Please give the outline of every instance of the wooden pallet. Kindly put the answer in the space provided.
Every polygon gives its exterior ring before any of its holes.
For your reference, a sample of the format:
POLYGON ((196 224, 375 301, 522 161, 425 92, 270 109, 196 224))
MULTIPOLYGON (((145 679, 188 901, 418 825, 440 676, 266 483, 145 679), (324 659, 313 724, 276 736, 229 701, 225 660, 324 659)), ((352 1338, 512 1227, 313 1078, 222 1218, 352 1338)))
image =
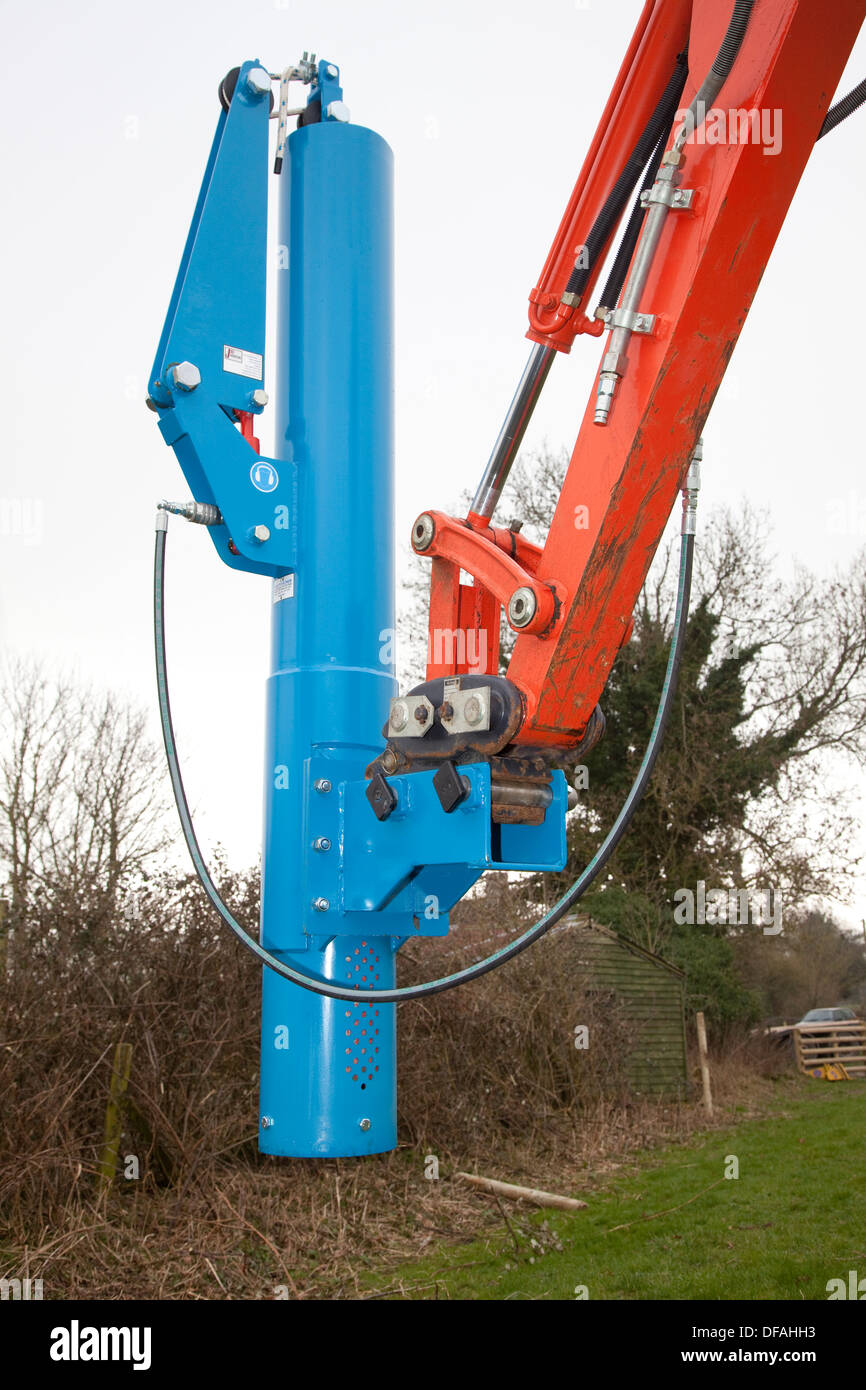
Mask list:
POLYGON ((798 1068, 802 1073, 807 1074, 827 1063, 840 1063, 851 1078, 866 1078, 866 1023, 859 1020, 844 1022, 804 1025, 793 1030, 795 1053, 798 1068))

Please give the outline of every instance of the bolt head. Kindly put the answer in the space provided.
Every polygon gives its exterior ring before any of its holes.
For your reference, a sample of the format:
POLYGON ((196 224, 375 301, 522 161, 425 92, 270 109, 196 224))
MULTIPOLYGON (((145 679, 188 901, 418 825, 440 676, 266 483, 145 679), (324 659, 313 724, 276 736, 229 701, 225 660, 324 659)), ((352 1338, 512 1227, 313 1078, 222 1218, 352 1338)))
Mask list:
POLYGON ((313 909, 318 912, 327 912, 330 907, 330 903, 328 899, 323 897, 319 897, 313 900, 312 905, 313 909))
POLYGON ((483 716, 483 711, 482 704, 477 696, 470 696, 465 700, 463 712, 466 722, 471 725, 475 725, 479 723, 483 716))
POLYGON ((405 702, 401 700, 396 700, 392 702, 390 713, 390 724, 393 730, 398 731, 402 730, 406 727, 409 717, 408 708, 405 702))
POLYGON ((326 837, 318 837, 313 843, 314 850, 321 852, 328 852, 331 848, 331 841, 326 837))
POLYGON ((371 1120, 368 1118, 364 1118, 359 1121, 359 1126, 362 1131, 368 1131, 371 1127, 371 1120))
POLYGON ((270 530, 267 525, 260 524, 253 527, 253 538, 256 542, 261 544, 269 540, 270 536, 270 530))
POLYGON ((330 792, 332 788, 332 783, 327 778, 320 778, 315 781, 314 786, 316 791, 322 794, 326 794, 330 792))
POLYGON ((429 716, 429 712, 426 706, 420 704, 415 707, 414 716, 415 720, 420 724, 425 724, 428 720, 429 716))
POLYGON ((328 104, 326 111, 326 115, 327 119, 345 123, 350 122, 350 112, 348 106, 339 99, 328 104))
POLYGON ((536 596, 530 588, 523 586, 513 592, 508 605, 508 619, 511 626, 519 630, 525 628, 534 618, 537 608, 536 596))
POLYGON ((272 1127, 274 1123, 272 1117, 262 1114, 260 1122, 262 1130, 272 1127))
POLYGON ((247 88, 251 94, 257 97, 263 96, 271 90, 271 79, 269 74, 263 67, 254 67, 248 73, 245 80, 247 88))
POLYGON ((432 543, 435 533, 435 523, 433 517, 425 513, 418 517, 412 528, 412 545, 416 551, 426 551, 432 543))
POLYGON ((173 365, 168 374, 172 383, 177 389, 184 391, 193 391, 201 382, 201 373, 195 364, 185 361, 173 365))
POLYGON ((251 404, 257 408, 264 408, 268 403, 269 397, 267 392, 262 389, 256 389, 251 394, 251 404))
POLYGON ((328 64, 326 68, 327 76, 332 79, 337 78, 339 70, 335 64, 328 64))

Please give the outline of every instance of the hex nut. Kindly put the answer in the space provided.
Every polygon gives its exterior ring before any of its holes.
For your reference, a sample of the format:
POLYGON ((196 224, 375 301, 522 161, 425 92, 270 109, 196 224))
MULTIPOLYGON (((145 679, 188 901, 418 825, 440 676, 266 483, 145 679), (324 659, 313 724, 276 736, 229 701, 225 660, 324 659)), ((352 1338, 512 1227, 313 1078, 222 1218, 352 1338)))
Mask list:
POLYGON ((201 374, 196 365, 186 360, 172 365, 169 374, 172 384, 182 391, 192 391, 202 382, 201 374))
POLYGON ((348 106, 339 99, 328 104, 326 111, 326 118, 346 124, 350 121, 350 112, 348 106))

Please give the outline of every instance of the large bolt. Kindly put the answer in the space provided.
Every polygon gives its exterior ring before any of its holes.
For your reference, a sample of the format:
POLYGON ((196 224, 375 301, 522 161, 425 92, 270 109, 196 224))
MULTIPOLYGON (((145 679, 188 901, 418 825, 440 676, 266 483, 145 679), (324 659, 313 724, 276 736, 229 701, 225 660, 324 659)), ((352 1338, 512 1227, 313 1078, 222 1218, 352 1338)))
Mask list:
POLYGON ((535 615, 537 608, 537 602, 534 592, 529 587, 523 586, 513 592, 508 605, 508 619, 511 626, 517 629, 522 629, 529 625, 535 615))
POLYGON ((324 897, 318 897, 313 900, 312 905, 313 909, 318 912, 327 912, 330 907, 330 903, 328 899, 324 897))
POLYGON ((332 788, 330 780, 323 778, 315 780, 314 787, 316 791, 322 794, 326 794, 330 792, 332 788))
POLYGON ((250 399, 252 405, 256 408, 264 408, 268 403, 269 398, 268 393, 264 390, 259 388, 252 391, 250 399))
POLYGON ((435 523, 431 515, 424 513, 419 516, 414 524, 412 531, 412 545, 418 551, 426 551, 432 543, 435 533, 435 523))
POLYGON ((371 1127, 371 1120, 368 1118, 364 1118, 359 1121, 359 1126, 362 1131, 368 1131, 371 1127))
POLYGON ((336 100, 329 103, 326 109, 326 115, 327 119, 345 123, 350 122, 350 112, 348 106, 340 100, 336 100))
POLYGON ((262 1115, 260 1123, 262 1129, 267 1129, 273 1126, 274 1122, 270 1116, 262 1115))
POLYGON ((338 69, 336 65, 332 64, 328 64, 326 68, 327 76, 332 79, 336 79, 338 75, 338 69))
POLYGON ((197 366, 187 361, 183 361, 173 365, 168 372, 169 379, 174 386, 183 391, 193 391, 201 382, 201 374, 197 366))
POLYGON ((472 695, 466 699, 463 710, 464 718, 469 725, 473 726, 478 724, 483 717, 483 708, 481 700, 476 696, 472 695))
POLYGON ((270 530, 264 523, 254 526, 252 534, 253 538, 256 542, 261 544, 270 539, 270 530))
POLYGON ((313 850, 321 852, 328 852, 331 848, 331 841, 326 837, 318 837, 313 842, 313 850))
POLYGON ((398 732, 405 729, 409 718, 408 707, 404 701, 400 700, 396 700, 391 704, 390 717, 390 722, 392 729, 398 732))
POLYGON ((428 720, 429 716, 429 712, 426 706, 422 704, 415 706, 414 715, 415 720, 420 724, 425 724, 428 720))
POLYGON ((255 96, 259 97, 264 95, 271 90, 271 79, 269 74, 263 67, 254 67, 248 72, 245 80, 247 89, 255 96))

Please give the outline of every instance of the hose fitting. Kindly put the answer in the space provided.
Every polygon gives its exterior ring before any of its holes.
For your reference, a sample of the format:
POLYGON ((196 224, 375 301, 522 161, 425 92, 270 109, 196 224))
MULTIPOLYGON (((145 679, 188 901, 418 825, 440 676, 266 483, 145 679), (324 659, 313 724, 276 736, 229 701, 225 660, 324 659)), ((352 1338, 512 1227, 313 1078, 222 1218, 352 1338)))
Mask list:
POLYGON ((172 503, 162 499, 158 504, 159 512, 178 515, 190 522, 207 526, 213 526, 222 524, 222 517, 218 508, 214 505, 192 501, 185 503, 172 503))
POLYGON ((681 532, 682 536, 694 536, 696 532, 696 525, 698 498, 701 482, 700 466, 703 455, 703 439, 699 438, 691 456, 685 482, 682 489, 682 502, 683 508, 681 532))

